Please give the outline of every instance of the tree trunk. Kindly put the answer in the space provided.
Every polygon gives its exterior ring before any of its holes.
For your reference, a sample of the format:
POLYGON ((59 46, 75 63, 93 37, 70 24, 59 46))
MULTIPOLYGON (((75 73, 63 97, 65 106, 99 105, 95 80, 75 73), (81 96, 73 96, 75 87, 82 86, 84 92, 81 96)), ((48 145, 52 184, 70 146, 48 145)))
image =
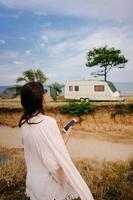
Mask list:
POLYGON ((104 77, 104 81, 107 81, 107 67, 105 67, 104 77))

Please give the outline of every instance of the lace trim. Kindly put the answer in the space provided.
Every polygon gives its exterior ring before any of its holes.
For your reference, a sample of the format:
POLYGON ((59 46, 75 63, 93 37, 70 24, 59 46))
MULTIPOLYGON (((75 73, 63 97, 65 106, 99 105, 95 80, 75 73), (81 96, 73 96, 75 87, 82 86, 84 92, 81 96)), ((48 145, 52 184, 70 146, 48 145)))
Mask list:
POLYGON ((80 196, 76 193, 70 193, 72 194, 68 194, 63 200, 72 200, 79 197, 80 196))
MULTIPOLYGON (((78 193, 74 191, 71 191, 69 194, 65 195, 66 196, 62 199, 63 198, 59 199, 61 198, 57 199, 55 198, 52 200, 74 200, 76 198, 80 197, 78 193)), ((29 200, 36 200, 35 196, 32 194, 31 193, 26 187, 25 195, 31 199, 29 200)))

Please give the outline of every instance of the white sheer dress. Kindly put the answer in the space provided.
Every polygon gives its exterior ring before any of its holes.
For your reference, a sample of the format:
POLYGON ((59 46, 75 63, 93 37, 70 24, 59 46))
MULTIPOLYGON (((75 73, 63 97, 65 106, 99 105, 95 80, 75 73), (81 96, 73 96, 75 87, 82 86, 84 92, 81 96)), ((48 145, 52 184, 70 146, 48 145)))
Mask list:
POLYGON ((21 126, 21 130, 22 142, 24 146, 24 150, 27 170, 26 183, 26 193, 28 197, 32 200, 67 200, 73 199, 79 197, 83 200, 94 200, 88 187, 75 166, 72 161, 69 155, 63 139, 58 128, 56 121, 51 117, 39 114, 28 121, 30 122, 39 124, 28 124, 26 123, 21 126), (57 170, 60 166, 62 170, 65 182, 61 183, 57 175, 57 170))

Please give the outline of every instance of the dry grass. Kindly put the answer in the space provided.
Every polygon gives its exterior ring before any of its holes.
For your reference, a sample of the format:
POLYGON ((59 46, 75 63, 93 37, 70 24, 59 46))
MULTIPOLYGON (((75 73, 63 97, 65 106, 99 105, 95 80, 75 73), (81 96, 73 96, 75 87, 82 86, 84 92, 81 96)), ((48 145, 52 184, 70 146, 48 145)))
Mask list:
MULTIPOLYGON (((94 161, 84 160, 73 160, 77 168, 84 179, 90 188, 93 194, 95 200, 132 200, 133 194, 133 159, 126 162, 102 162, 104 163, 94 161)), ((26 171, 24 159, 23 154, 23 150, 17 149, 1 149, 1 154, 5 155, 8 159, 12 160, 9 163, 0 165, 0 200, 26 200, 25 193, 24 195, 25 187, 25 177, 26 171)))
MULTIPOLYGON (((20 97, 18 96, 17 98, 11 99, 1 99, 0 97, 0 108, 21 108, 20 97)), ((133 102, 133 98, 132 96, 130 97, 125 97, 125 100, 121 102, 93 102, 91 103, 97 106, 110 106, 114 105, 112 106, 119 104, 126 104, 131 103, 133 102)), ((57 98, 57 102, 52 102, 54 101, 50 98, 52 97, 47 96, 49 97, 46 97, 46 103, 48 107, 54 107, 66 104, 68 101, 65 99, 63 98, 65 97, 61 96, 57 98)))
POLYGON ((20 99, 0 99, 0 108, 20 108, 21 106, 20 99))
POLYGON ((82 160, 84 161, 78 161, 77 160, 76 165, 81 174, 84 178, 91 190, 93 194, 95 200, 104 200, 102 199, 109 200, 131 200, 133 195, 133 162, 132 160, 125 162, 114 162, 116 163, 110 162, 100 163, 96 162, 94 163, 87 160, 82 160))
POLYGON ((22 150, 18 149, 9 149, 1 148, 0 151, 0 155, 4 155, 6 158, 6 159, 10 160, 10 162, 5 164, 0 164, 0 200, 13 200, 26 199, 24 194, 25 186, 25 176, 26 172, 25 163, 22 150))
POLYGON ((17 127, 18 125, 18 123, 22 114, 23 113, 18 112, 14 112, 10 113, 8 112, 4 112, 6 113, 0 113, 0 125, 6 125, 12 127, 17 127))
MULTIPOLYGON (((118 115, 114 118, 111 118, 111 112, 99 110, 93 115, 86 115, 82 117, 82 122, 73 127, 73 135, 79 137, 92 137, 104 140, 113 141, 111 142, 116 142, 133 143, 133 114, 118 115)), ((0 112, 0 125, 6 125, 12 127, 17 127, 19 121, 22 114, 22 112, 19 112, 12 110, 12 112, 9 111, 5 112, 0 112)), ((73 116, 67 115, 63 115, 53 109, 51 110, 47 110, 46 114, 56 119, 60 128, 61 129, 72 117, 73 116)))
MULTIPOLYGON (((78 137, 84 138, 87 137, 91 137, 96 138, 101 140, 105 140, 114 142, 133 143, 133 115, 128 114, 124 115, 118 115, 114 118, 111 118, 111 112, 103 111, 98 110, 94 115, 86 115, 82 117, 82 122, 73 127, 73 131, 72 132, 73 136, 78 137)), ((73 116, 66 115, 62 115, 58 113, 49 112, 48 114, 56 119, 60 128, 61 129, 72 117, 73 116)))

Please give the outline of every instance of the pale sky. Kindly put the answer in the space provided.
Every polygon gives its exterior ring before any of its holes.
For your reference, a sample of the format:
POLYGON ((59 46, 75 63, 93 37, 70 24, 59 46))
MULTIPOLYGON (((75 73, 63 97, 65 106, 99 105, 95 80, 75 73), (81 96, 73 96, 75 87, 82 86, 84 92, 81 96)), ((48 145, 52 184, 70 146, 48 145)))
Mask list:
POLYGON ((132 13, 133 4, 133 0, 62 0, 29 0, 25 1, 19 0, 0 0, 0 85, 12 85, 16 83, 15 81, 17 77, 21 75, 23 71, 31 68, 34 69, 41 68, 48 78, 48 84, 56 81, 60 83, 64 83, 68 80, 82 80, 93 79, 93 77, 89 74, 97 69, 95 67, 90 69, 85 66, 86 61, 86 55, 89 50, 95 47, 100 47, 105 45, 112 47, 119 48, 128 60, 125 69, 113 69, 108 77, 109 80, 115 82, 133 82, 133 11, 132 13))

